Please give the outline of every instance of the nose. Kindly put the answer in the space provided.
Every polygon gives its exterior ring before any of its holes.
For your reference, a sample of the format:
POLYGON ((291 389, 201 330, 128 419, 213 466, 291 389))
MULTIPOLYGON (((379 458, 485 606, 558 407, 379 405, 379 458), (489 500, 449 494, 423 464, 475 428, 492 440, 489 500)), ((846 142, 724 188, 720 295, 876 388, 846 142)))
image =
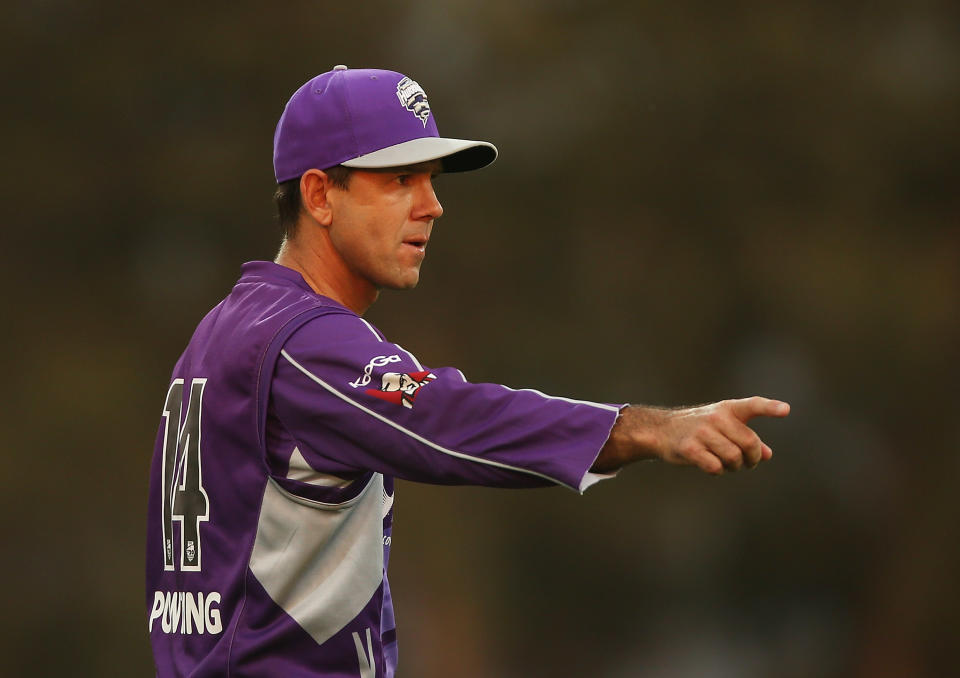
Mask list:
POLYGON ((443 213, 443 208, 436 195, 432 182, 432 178, 429 174, 425 174, 419 183, 413 213, 412 215, 414 219, 423 220, 433 220, 439 218, 443 213))

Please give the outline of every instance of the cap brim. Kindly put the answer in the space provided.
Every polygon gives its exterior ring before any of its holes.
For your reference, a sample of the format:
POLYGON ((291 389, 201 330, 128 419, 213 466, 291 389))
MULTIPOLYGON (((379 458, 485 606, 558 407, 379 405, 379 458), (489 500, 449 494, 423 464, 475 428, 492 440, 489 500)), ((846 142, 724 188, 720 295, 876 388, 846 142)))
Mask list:
POLYGON ((496 147, 487 142, 436 137, 423 137, 393 145, 341 163, 344 166, 359 169, 375 169, 410 165, 435 160, 442 160, 442 172, 458 172, 474 170, 487 166, 495 160, 498 154, 496 147))

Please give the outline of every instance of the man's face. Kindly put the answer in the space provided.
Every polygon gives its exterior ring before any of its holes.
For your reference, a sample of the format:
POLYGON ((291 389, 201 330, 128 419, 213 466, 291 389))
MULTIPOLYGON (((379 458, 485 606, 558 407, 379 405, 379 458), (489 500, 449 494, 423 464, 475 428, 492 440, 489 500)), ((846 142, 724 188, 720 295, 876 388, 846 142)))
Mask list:
POLYGON ((332 244, 352 273, 378 289, 408 289, 416 286, 434 221, 443 211, 434 191, 432 180, 441 167, 438 160, 411 166, 372 171, 354 170, 346 190, 333 187, 328 190, 328 198, 333 210, 329 233, 332 244))
POLYGON ((417 391, 423 384, 407 374, 397 373, 385 373, 381 379, 381 390, 385 392, 390 392, 401 391, 411 395, 417 391))

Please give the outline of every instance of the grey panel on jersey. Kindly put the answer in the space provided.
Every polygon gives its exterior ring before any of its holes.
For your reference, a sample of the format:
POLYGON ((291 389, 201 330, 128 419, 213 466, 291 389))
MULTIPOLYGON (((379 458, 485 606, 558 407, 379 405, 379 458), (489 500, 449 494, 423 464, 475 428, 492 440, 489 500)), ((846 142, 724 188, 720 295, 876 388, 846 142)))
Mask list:
POLYGON ((271 479, 266 486, 250 568, 272 599, 306 630, 318 644, 324 643, 358 615, 383 582, 383 555, 382 531, 384 487, 382 474, 373 474, 365 489, 355 498, 340 504, 328 505, 294 496, 281 488, 271 479))

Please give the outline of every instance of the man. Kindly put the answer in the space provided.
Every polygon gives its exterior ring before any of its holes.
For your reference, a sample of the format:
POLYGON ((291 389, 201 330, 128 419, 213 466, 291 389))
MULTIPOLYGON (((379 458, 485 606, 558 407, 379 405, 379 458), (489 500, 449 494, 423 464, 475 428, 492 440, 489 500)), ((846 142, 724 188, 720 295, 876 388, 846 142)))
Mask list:
POLYGON ((361 317, 382 290, 415 287, 435 221, 443 213, 431 183, 436 173, 474 170, 494 162, 497 150, 487 142, 440 138, 425 92, 415 81, 391 71, 336 68, 307 82, 289 99, 273 140, 278 205, 285 236, 276 261, 246 263, 235 289, 202 320, 174 370, 162 413, 151 473, 147 557, 148 626, 159 676, 393 676, 397 659, 396 631, 386 570, 390 552, 394 477, 432 483, 524 487, 560 484, 580 492, 633 460, 652 459, 697 466, 712 475, 756 465, 772 452, 745 423, 754 415, 786 416, 788 404, 756 397, 676 410, 584 402, 490 384, 472 384, 457 369, 426 367, 361 317))

